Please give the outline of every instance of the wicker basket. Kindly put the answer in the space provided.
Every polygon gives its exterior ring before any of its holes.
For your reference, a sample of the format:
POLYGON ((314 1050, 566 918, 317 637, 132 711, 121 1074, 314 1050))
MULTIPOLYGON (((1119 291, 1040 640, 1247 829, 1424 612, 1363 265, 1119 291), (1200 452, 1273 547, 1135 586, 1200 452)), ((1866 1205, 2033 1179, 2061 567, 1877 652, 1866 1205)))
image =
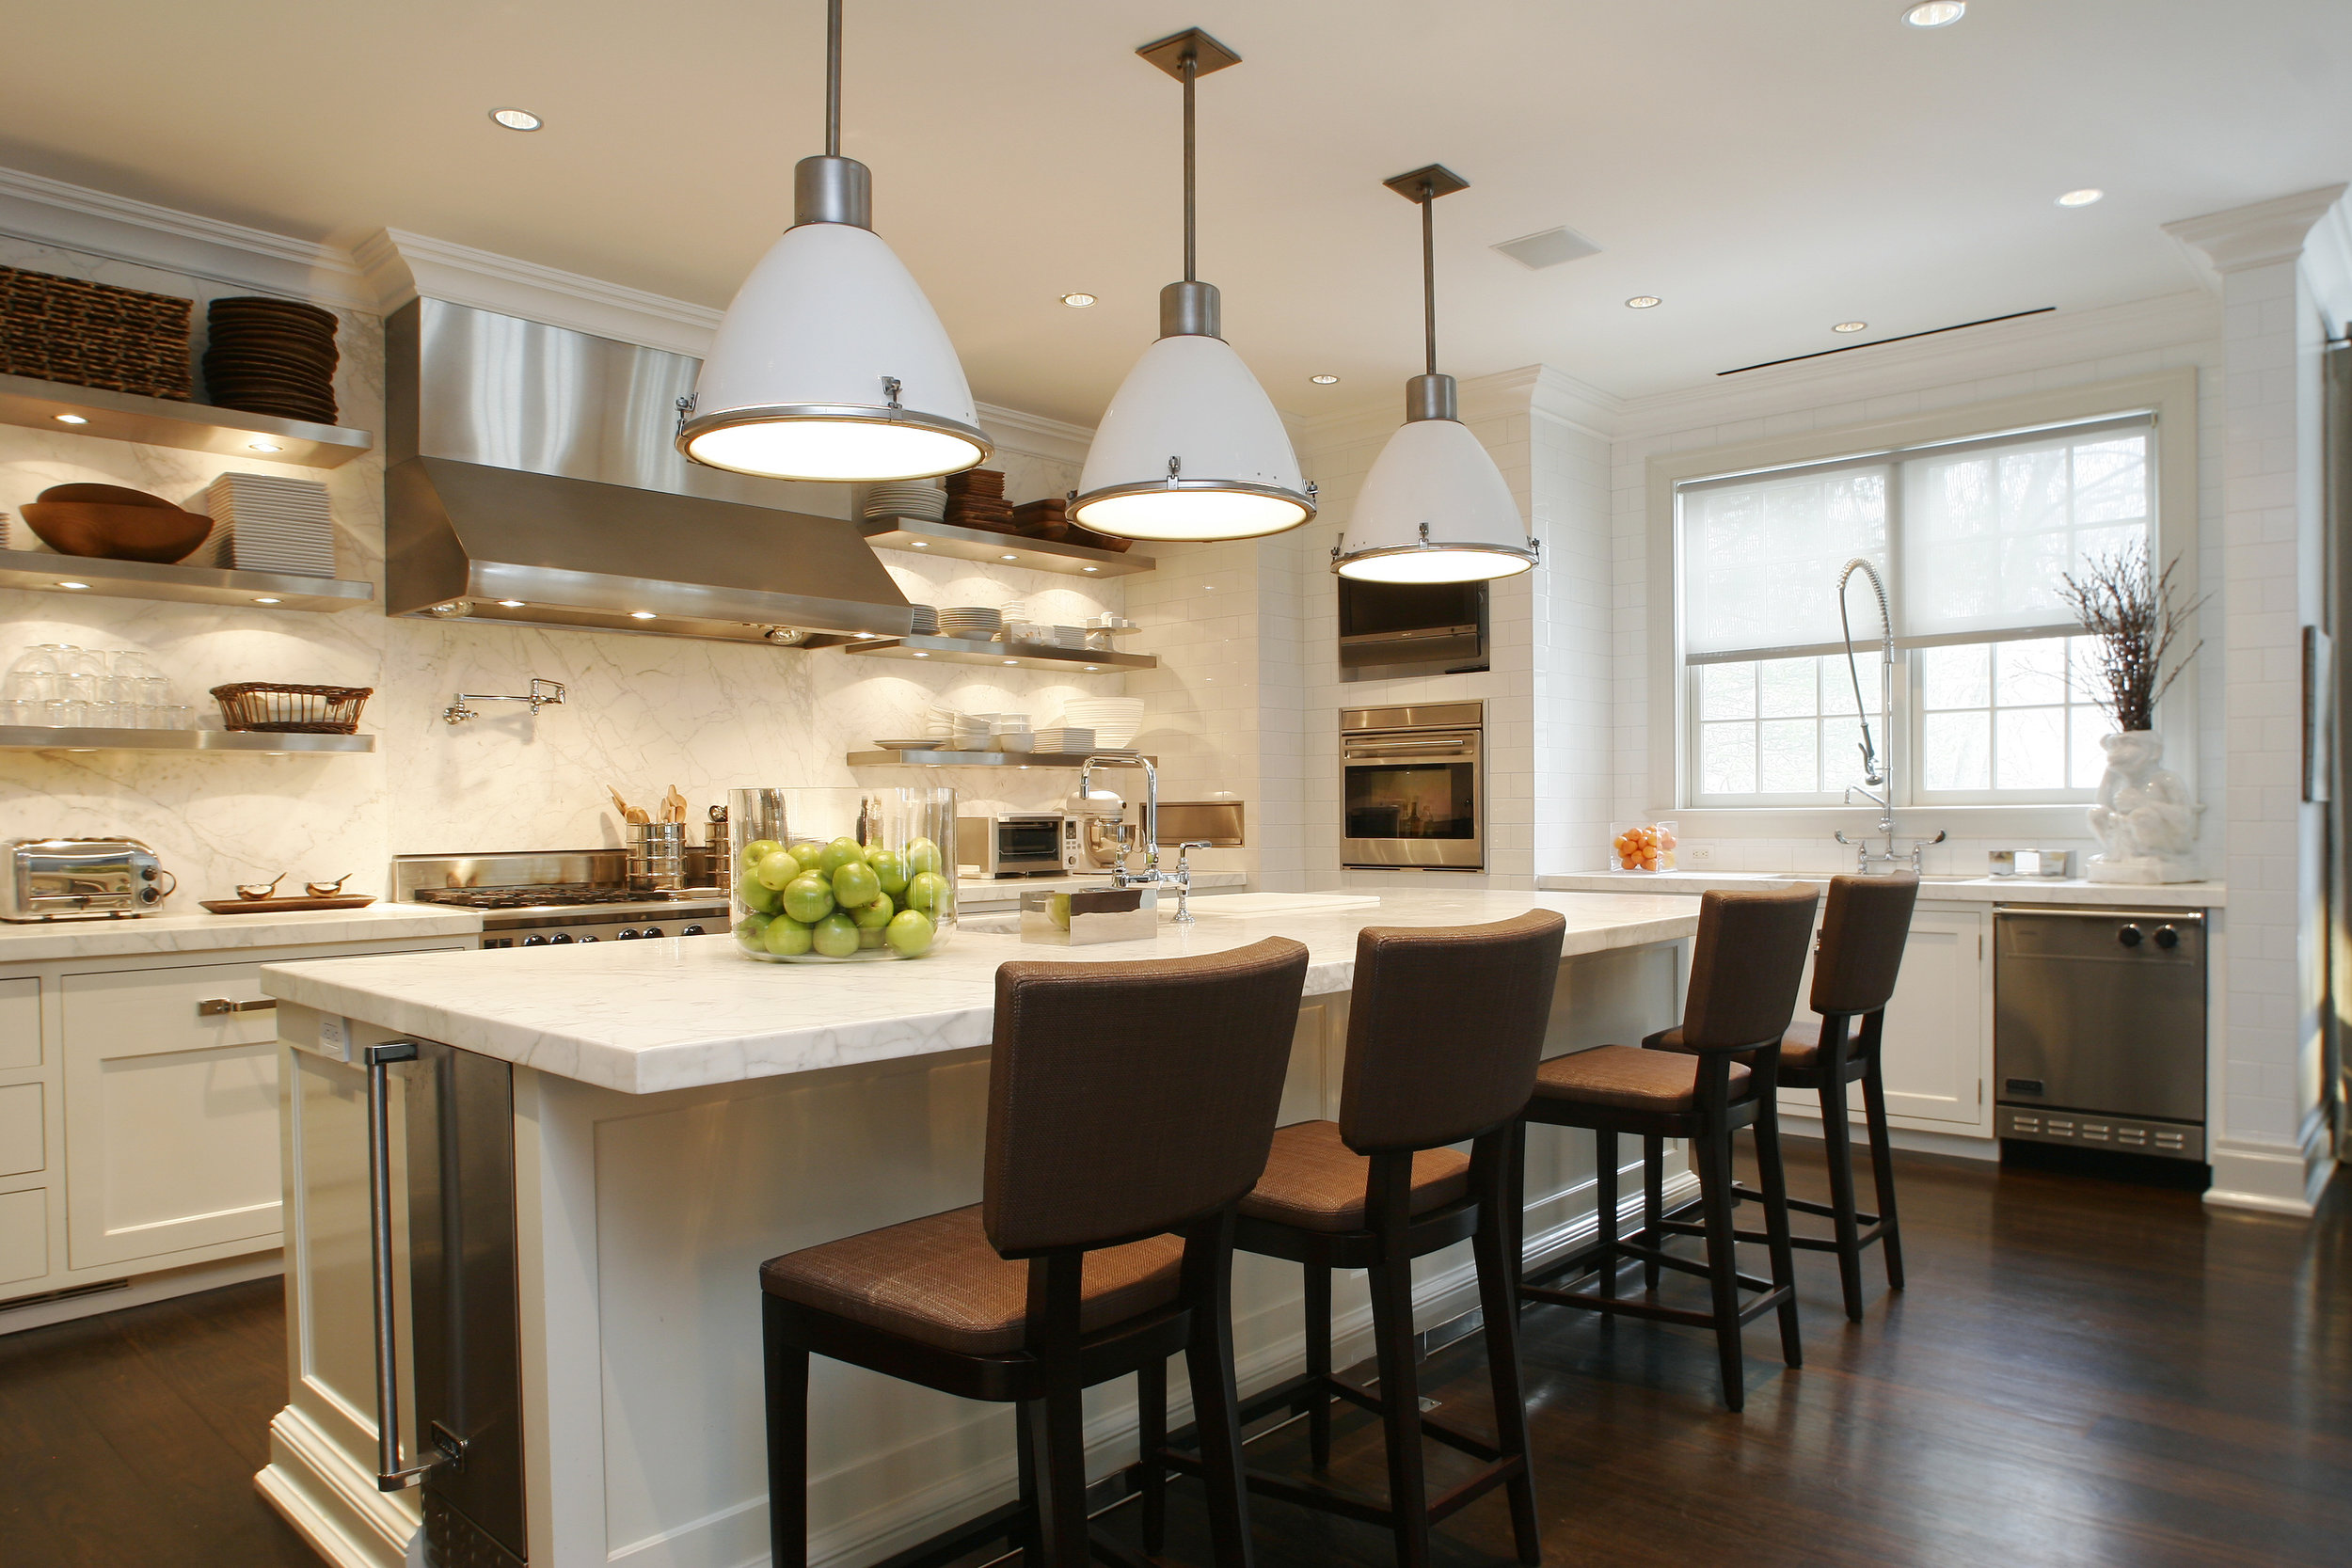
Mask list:
POLYGON ((211 693, 219 703, 228 731, 346 735, 356 733, 359 713, 373 689, 252 682, 214 687, 211 693))
POLYGON ((0 266, 0 373, 187 402, 193 394, 190 356, 191 299, 0 266))

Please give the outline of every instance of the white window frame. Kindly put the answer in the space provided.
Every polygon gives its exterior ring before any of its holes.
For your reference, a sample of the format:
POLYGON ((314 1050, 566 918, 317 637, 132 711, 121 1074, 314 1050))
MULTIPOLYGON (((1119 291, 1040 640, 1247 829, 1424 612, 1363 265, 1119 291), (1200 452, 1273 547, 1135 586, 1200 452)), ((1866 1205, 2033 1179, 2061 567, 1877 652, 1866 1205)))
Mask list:
MULTIPOLYGON (((1683 650, 1677 487, 1685 483, 1772 468, 1869 459, 1880 454, 2137 415, 2150 416, 2155 427, 2150 546, 2154 560, 2178 562, 2174 589, 2186 601, 2198 597, 2198 401, 2196 370, 2185 368, 2137 377, 1962 405, 1904 419, 1654 457, 1646 464, 1647 627, 1650 811, 1677 818, 1686 833, 1783 831, 1810 837, 1847 821, 1856 808, 1835 803, 1694 804, 1686 788, 1685 752, 1695 728, 1683 650)), ((1966 803, 1940 800, 1899 805, 1901 822, 1931 832, 1940 826, 1957 836, 2007 832, 2082 835, 2080 803, 1966 803)), ((2197 721, 2194 679, 2177 683, 2159 707, 2155 726, 2171 738, 2166 762, 2196 787, 2197 721)), ((1911 687, 1912 658, 1899 652, 1895 673, 1899 734, 1880 737, 1915 793, 1918 712, 1911 687)))

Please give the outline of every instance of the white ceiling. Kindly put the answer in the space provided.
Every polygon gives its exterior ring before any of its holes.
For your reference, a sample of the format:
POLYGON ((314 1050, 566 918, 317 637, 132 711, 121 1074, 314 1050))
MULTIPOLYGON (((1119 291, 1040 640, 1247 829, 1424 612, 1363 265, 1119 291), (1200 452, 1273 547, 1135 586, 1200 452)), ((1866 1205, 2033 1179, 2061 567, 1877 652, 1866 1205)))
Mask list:
MULTIPOLYGON (((1438 206, 1441 367, 1467 377, 1540 361, 1623 397, 1696 383, 1730 367, 1841 345, 1830 324, 1867 319, 1867 340, 2046 305, 2080 310, 2195 286, 2159 224, 2352 177, 2352 4, 2334 0, 1973 0, 1963 23, 1932 33, 1899 24, 1900 0, 1297 0, 849 1, 845 150, 873 166, 878 226, 930 293, 982 400, 1089 424, 1153 330, 1157 288, 1179 275, 1178 86, 1130 53, 1138 43, 1198 24, 1246 56, 1201 85, 1201 275, 1224 289, 1227 333, 1285 410, 1310 415, 1383 396, 1420 366, 1416 214, 1378 181, 1440 160, 1473 182, 1438 206), (1599 256, 1534 274, 1486 246, 1564 223, 1603 246, 1599 256), (2109 192, 2097 206, 2063 211, 2052 198, 2085 184, 2109 192), (1102 297, 1084 312, 1057 301, 1074 288, 1102 297), (1626 310, 1633 293, 1661 295, 1662 309, 1626 310)), ((788 217, 792 162, 821 148, 822 6, 816 0, 85 0, 11 9, 0 164, 267 230, 342 243, 396 227, 716 307, 788 217), (512 103, 547 118, 539 134, 500 131, 485 112, 512 103)))

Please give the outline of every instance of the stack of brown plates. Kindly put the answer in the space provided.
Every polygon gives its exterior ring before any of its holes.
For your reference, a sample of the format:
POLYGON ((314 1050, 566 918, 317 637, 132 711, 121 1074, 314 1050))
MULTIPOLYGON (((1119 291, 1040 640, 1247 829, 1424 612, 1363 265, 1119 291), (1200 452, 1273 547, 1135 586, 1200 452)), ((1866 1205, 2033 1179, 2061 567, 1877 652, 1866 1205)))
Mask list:
POLYGON ((946 483, 947 499, 945 521, 952 525, 1003 532, 1013 531, 1012 508, 1004 496, 1004 475, 996 470, 972 469, 948 476, 946 483))
POLYGON ((332 312, 299 302, 265 297, 215 299, 208 308, 209 345, 202 361, 208 397, 213 405, 331 425, 339 416, 332 383, 339 356, 336 345, 337 318, 332 312))
POLYGON ((1059 496, 1020 504, 1012 510, 1011 519, 1015 531, 1025 536, 1057 542, 1067 537, 1066 500, 1059 496))

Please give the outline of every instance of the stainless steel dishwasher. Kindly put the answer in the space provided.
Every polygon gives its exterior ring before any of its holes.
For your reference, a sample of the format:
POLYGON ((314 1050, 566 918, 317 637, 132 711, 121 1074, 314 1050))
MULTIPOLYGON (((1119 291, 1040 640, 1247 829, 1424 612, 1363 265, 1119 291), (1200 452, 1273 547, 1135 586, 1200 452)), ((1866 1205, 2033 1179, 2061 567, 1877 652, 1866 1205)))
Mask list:
POLYGON ((2198 910, 1997 906, 1995 911, 1995 1132, 1999 1138, 2137 1153, 2200 1163, 2206 1159, 2206 959, 2204 913, 2198 910))

